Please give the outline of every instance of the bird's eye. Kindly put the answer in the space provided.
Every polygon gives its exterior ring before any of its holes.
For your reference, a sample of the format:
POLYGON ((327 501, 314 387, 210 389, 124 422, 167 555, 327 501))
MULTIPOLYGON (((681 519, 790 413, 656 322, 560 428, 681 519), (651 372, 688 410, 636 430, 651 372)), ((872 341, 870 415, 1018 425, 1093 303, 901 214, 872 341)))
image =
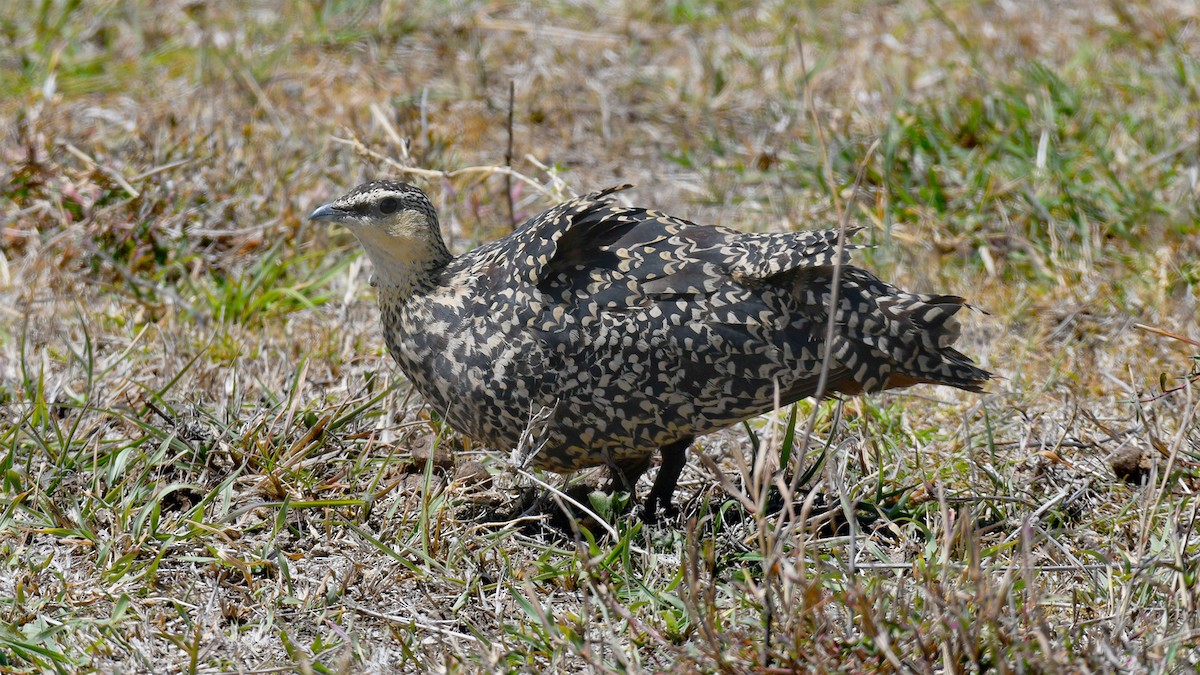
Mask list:
POLYGON ((396 198, 388 197, 379 201, 379 209, 381 213, 386 214, 394 213, 398 208, 399 202, 396 198))

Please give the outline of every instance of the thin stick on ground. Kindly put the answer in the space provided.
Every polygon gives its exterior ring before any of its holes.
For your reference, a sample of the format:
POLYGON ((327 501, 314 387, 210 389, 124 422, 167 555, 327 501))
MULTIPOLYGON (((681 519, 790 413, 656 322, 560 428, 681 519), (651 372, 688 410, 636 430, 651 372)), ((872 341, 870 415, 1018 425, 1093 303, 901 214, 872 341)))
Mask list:
MULTIPOLYGON (((514 108, 515 82, 510 79, 509 86, 507 125, 507 145, 505 155, 505 166, 511 172, 513 155, 513 126, 514 108)), ((512 230, 516 229, 518 224, 516 218, 513 200, 512 183, 512 173, 505 173, 504 177, 505 185, 505 196, 512 230)))
POLYGON ((350 146, 359 154, 385 164, 400 173, 425 177, 449 179, 465 175, 480 174, 487 176, 497 174, 510 176, 525 183, 550 199, 555 199, 559 197, 534 178, 506 166, 488 165, 469 166, 449 171, 430 170, 406 165, 369 148, 358 137, 344 138, 334 136, 330 139, 337 143, 350 146))

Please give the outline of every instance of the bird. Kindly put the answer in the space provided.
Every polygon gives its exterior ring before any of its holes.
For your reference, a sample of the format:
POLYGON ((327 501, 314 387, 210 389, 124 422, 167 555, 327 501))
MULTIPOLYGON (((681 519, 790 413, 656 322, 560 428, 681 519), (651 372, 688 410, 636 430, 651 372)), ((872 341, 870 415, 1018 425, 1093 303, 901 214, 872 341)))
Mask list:
POLYGON ((397 179, 367 182, 313 211, 309 219, 343 225, 357 238, 372 264, 386 348, 418 393, 457 431, 495 450, 525 447, 523 461, 558 474, 607 465, 612 487, 631 491, 659 452, 661 465, 640 514, 647 523, 678 512, 673 497, 693 439, 811 396, 855 395, 927 383, 980 392, 992 375, 953 347, 961 332, 958 312, 971 305, 955 294, 912 294, 849 262, 853 249, 835 229, 750 234, 722 226, 698 224, 651 209, 620 205, 616 197, 626 184, 572 198, 528 219, 509 235, 455 256, 441 235, 438 215, 425 191, 397 179))

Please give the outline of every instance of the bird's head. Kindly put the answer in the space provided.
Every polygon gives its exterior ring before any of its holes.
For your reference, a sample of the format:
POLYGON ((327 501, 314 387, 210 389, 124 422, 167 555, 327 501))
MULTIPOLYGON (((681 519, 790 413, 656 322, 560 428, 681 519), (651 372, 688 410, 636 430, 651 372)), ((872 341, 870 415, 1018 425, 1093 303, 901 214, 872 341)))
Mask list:
POLYGON ((437 215, 428 197, 420 188, 398 181, 382 180, 363 184, 335 200, 319 207, 309 216, 310 220, 333 222, 347 227, 358 239, 374 265, 379 283, 409 284, 413 277, 445 264, 450 258, 440 232, 437 215))

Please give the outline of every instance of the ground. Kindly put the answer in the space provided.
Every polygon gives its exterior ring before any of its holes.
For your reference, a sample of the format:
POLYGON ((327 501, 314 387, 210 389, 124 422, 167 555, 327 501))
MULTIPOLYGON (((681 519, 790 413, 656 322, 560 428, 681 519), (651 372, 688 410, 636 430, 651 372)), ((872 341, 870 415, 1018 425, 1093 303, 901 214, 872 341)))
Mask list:
POLYGON ((336 672, 561 670, 785 672, 1191 672, 1200 662, 1200 406, 1196 366, 1200 272, 1200 5, 1188 0, 1095 3, 1080 0, 583 3, 419 2, 178 2, 49 0, 0 8, 0 672, 336 672), (631 181, 630 200, 687 218, 753 231, 859 226, 857 262, 910 289, 964 294, 981 310, 967 317, 961 348, 999 376, 982 395, 926 387, 848 401, 805 402, 702 440, 682 478, 680 520, 646 527, 631 516, 569 534, 491 520, 516 485, 561 478, 514 474, 509 448, 478 449, 440 428, 383 351, 367 264, 348 232, 305 222, 311 209, 364 179, 389 176, 415 181, 432 195, 453 249, 466 250, 568 195, 631 181))

